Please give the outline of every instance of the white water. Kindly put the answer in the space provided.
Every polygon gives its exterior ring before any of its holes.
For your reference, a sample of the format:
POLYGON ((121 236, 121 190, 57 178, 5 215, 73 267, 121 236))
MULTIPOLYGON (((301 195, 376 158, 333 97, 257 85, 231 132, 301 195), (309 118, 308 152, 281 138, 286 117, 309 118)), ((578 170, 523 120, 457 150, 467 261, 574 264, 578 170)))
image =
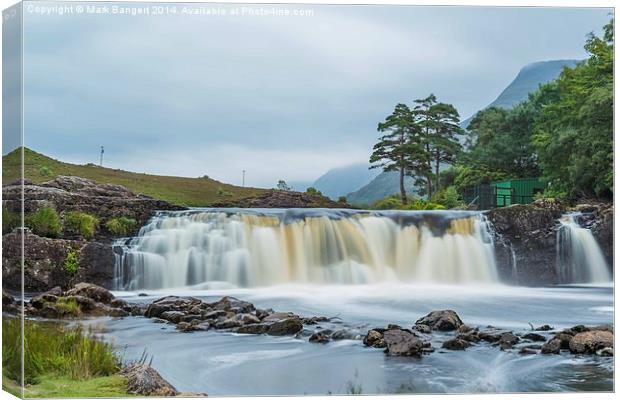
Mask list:
POLYGON ((565 214, 560 220, 561 226, 558 231, 557 236, 557 270, 560 283, 595 283, 610 282, 612 279, 607 263, 600 247, 589 229, 581 227, 577 221, 578 214, 565 214))
POLYGON ((212 209, 160 214, 141 229, 139 236, 131 240, 117 258, 116 288, 125 290, 170 288, 191 286, 195 288, 242 287, 257 287, 288 283, 353 284, 388 282, 486 283, 498 281, 491 239, 483 216, 477 213, 457 212, 356 212, 341 210, 245 210, 241 209, 223 210, 212 209))

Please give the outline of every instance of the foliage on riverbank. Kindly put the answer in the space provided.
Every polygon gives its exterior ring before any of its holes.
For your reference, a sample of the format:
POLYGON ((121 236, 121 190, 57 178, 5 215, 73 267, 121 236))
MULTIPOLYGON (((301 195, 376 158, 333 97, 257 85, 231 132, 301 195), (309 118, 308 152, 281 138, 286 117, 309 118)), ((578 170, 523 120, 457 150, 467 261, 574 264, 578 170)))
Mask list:
MULTIPOLYGON (((68 327, 55 323, 26 320, 24 326, 24 381, 26 385, 25 392, 28 397, 96 397, 127 396, 126 380, 118 374, 121 367, 121 360, 114 352, 111 345, 100 341, 83 331, 81 327, 68 327)), ((3 370, 4 386, 8 391, 19 394, 19 383, 21 379, 21 322, 19 318, 3 318, 2 323, 3 370)))

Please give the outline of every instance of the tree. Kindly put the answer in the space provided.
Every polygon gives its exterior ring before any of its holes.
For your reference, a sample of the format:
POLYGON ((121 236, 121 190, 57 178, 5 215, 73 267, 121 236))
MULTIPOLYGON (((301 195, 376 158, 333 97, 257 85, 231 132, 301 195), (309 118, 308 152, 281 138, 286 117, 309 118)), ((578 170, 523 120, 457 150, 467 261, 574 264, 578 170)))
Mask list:
POLYGON ((277 190, 287 191, 291 191, 292 189, 291 187, 287 185, 287 183, 283 180, 279 180, 276 187, 277 190))
POLYGON ((384 122, 378 124, 378 131, 384 133, 374 147, 370 158, 371 168, 381 168, 385 171, 398 171, 400 195, 402 204, 407 204, 407 196, 404 184, 404 176, 409 175, 415 177, 425 172, 426 162, 421 136, 417 126, 414 121, 412 112, 407 105, 401 103, 396 105, 393 113, 386 118, 384 122))
POLYGON ((432 194, 433 188, 432 179, 430 171, 432 171, 431 147, 431 143, 429 139, 433 130, 435 129, 435 122, 433 116, 433 107, 437 102, 436 97, 432 94, 427 97, 427 98, 415 100, 414 113, 414 117, 423 137, 422 144, 427 155, 427 169, 428 173, 424 176, 427 184, 427 194, 429 199, 432 194))

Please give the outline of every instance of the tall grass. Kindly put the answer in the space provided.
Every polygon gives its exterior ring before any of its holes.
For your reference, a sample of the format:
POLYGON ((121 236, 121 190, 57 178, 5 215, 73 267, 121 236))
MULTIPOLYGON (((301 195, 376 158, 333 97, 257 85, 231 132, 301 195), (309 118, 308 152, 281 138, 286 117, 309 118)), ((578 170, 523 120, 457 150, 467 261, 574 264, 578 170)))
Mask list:
POLYGON ((93 238, 99 224, 99 220, 91 214, 73 211, 65 214, 65 228, 71 232, 81 235, 84 239, 89 240, 93 238))
MULTIPOLYGON (((26 384, 37 383, 40 376, 51 374, 68 377, 75 380, 81 380, 112 375, 119 371, 121 366, 121 361, 110 344, 99 341, 79 326, 70 328, 54 323, 37 322, 26 320, 24 332, 24 380, 26 384)), ((4 374, 11 379, 19 381, 21 377, 21 326, 19 318, 2 318, 3 332, 2 338, 4 374)))

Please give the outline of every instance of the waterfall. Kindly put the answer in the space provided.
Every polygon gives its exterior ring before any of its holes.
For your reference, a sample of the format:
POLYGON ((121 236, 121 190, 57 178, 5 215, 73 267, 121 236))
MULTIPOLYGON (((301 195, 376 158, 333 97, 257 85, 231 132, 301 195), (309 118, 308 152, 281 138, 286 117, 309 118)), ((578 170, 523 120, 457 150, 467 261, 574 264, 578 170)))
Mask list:
POLYGON ((390 281, 454 283, 490 283, 498 280, 489 226, 483 215, 474 212, 454 211, 365 211, 310 209, 265 210, 249 209, 208 209, 177 212, 161 212, 141 229, 138 236, 117 245, 116 288, 124 290, 169 288, 191 286, 205 288, 226 285, 237 287, 258 287, 285 283, 358 284, 390 281))
POLYGON ((608 266, 601 249, 593 235, 590 229, 584 228, 579 225, 578 219, 581 214, 578 213, 564 214, 560 220, 561 225, 557 233, 557 265, 556 263, 557 272, 560 283, 593 283, 610 282, 612 279, 608 266))

